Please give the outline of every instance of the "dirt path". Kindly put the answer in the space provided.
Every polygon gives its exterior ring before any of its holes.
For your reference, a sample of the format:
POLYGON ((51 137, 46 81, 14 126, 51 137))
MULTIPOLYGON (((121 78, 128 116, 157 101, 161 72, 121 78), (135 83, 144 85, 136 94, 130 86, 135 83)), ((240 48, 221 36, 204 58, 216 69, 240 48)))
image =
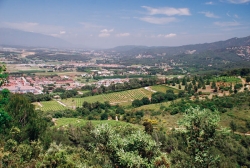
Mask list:
POLYGON ((22 55, 20 56, 25 58, 26 56, 33 55, 36 53, 34 52, 23 52, 20 54, 22 55))
POLYGON ((243 78, 239 77, 241 79, 243 87, 239 90, 239 92, 243 92, 244 90, 244 86, 246 82, 245 81, 243 78))
POLYGON ((127 102, 129 101, 127 101, 121 101, 117 102, 113 102, 109 104, 114 105, 121 103, 127 102))
POLYGON ((234 132, 234 134, 242 135, 249 136, 250 136, 250 135, 249 131, 248 133, 234 132))
POLYGON ((36 103, 41 107, 43 107, 43 105, 39 102, 36 103))
POLYGON ((56 121, 57 119, 56 118, 52 118, 52 121, 56 127, 57 124, 56 121))
POLYGON ((143 88, 149 91, 154 92, 154 93, 158 91, 153 90, 149 87, 145 87, 143 88))
POLYGON ((57 102, 65 107, 67 106, 61 102, 57 100, 57 102))

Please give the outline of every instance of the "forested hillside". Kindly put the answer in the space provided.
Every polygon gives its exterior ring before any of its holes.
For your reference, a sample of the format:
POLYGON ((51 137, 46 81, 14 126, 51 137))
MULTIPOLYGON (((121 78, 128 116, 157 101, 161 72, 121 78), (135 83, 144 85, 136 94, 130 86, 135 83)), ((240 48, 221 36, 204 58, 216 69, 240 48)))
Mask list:
MULTIPOLYGON (((233 122, 230 123, 230 130, 224 127, 220 127, 219 123, 223 118, 223 113, 227 114, 227 110, 237 108, 243 107, 246 112, 249 110, 249 101, 250 95, 248 90, 237 93, 237 87, 234 94, 230 97, 220 98, 216 97, 210 100, 200 101, 197 99, 193 101, 184 96, 189 94, 197 96, 193 87, 187 88, 187 92, 176 92, 167 89, 166 93, 157 92, 153 94, 151 100, 143 98, 141 101, 147 104, 151 103, 168 102, 172 102, 169 108, 164 109, 165 113, 160 113, 160 115, 171 112, 179 112, 183 116, 177 121, 178 127, 169 130, 163 127, 155 127, 156 120, 153 119, 143 120, 144 111, 129 110, 118 106, 111 107, 108 103, 104 104, 100 103, 90 103, 84 102, 82 106, 75 111, 68 111, 68 113, 60 113, 60 112, 51 113, 35 110, 35 107, 25 95, 17 94, 13 94, 4 89, 0 93, 0 167, 146 167, 233 167, 250 167, 250 136, 238 133, 237 123, 233 122), (101 116, 104 120, 96 122, 91 122, 94 118, 90 118, 86 122, 86 112, 93 113, 109 114, 109 110, 114 110, 111 108, 116 108, 116 115, 123 116, 124 121, 110 121, 106 120, 106 116, 101 116), (177 98, 183 98, 182 100, 174 103, 177 98), (184 104, 186 108, 181 108, 184 104)), ((1 84, 6 80, 5 68, 1 66, 1 84)), ((202 77, 194 77, 192 83, 196 83, 205 82, 202 77)), ((248 117, 243 120, 246 124, 246 129, 250 129, 248 117)), ((186 82, 191 79, 183 78, 182 82, 186 82)), ((229 73, 240 73, 244 71, 233 71, 229 73)), ((171 83, 178 83, 177 77, 171 83)), ((221 90, 225 88, 217 88, 221 90)))
POLYGON ((124 52, 128 55, 136 55, 144 53, 155 55, 156 54, 160 54, 165 53, 168 55, 175 55, 183 53, 188 50, 194 50, 199 53, 204 51, 211 50, 211 51, 221 49, 225 49, 229 47, 247 46, 250 45, 250 36, 246 37, 240 38, 237 38, 237 37, 223 41, 214 42, 210 43, 198 44, 187 45, 170 47, 171 46, 154 46, 150 47, 144 46, 121 46, 110 49, 108 50, 113 51, 114 51, 122 53, 124 52))

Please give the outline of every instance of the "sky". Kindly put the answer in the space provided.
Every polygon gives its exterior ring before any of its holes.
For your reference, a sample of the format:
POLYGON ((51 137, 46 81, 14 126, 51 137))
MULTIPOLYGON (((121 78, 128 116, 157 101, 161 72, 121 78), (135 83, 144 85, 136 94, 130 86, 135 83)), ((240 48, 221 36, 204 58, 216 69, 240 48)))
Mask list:
POLYGON ((211 1, 201 0, 108 0, 0 0, 0 27, 11 28, 48 35, 60 38, 80 47, 88 47, 109 48, 124 45, 166 46, 177 46, 189 44, 206 43, 229 39, 235 37, 245 37, 250 35, 250 0, 215 0, 211 1))

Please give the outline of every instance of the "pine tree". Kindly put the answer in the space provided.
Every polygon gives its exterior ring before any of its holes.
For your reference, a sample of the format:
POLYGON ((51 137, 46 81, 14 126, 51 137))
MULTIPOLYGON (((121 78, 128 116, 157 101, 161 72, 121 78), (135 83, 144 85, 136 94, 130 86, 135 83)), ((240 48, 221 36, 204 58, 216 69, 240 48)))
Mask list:
POLYGON ((212 84, 211 88, 214 89, 215 89, 216 85, 215 81, 213 81, 212 84))
POLYGON ((185 76, 182 80, 182 84, 183 86, 186 85, 187 81, 186 83, 186 79, 185 76))

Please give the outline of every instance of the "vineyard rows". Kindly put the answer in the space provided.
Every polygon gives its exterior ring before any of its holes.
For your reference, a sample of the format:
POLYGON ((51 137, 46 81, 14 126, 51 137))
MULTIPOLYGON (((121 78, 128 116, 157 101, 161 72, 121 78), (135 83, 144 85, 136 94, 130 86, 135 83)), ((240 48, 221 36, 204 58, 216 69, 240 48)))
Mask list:
POLYGON ((151 96, 153 92, 151 92, 143 88, 139 88, 141 89, 136 89, 118 92, 93 96, 86 97, 82 98, 70 98, 61 100, 62 103, 66 105, 66 107, 65 107, 57 102, 55 101, 45 101, 41 102, 42 107, 38 107, 43 111, 54 111, 63 110, 69 108, 77 107, 81 107, 84 101, 91 103, 98 101, 104 103, 102 102, 108 101, 112 104, 131 102, 136 99, 141 99, 144 97, 151 97, 151 96))
POLYGON ((98 101, 104 103, 102 102, 108 101, 112 104, 118 103, 129 102, 133 101, 135 99, 141 99, 144 97, 150 97, 152 93, 153 92, 148 91, 143 88, 139 88, 141 89, 137 89, 125 91, 117 92, 106 94, 99 95, 87 97, 81 98, 70 98, 65 100, 61 100, 61 102, 68 106, 73 107, 71 106, 81 107, 84 101, 90 102, 90 103, 98 101))
POLYGON ((43 111, 57 111, 66 109, 67 108, 57 102, 53 100, 54 101, 46 101, 40 102, 42 106, 42 107, 39 108, 43 111))

